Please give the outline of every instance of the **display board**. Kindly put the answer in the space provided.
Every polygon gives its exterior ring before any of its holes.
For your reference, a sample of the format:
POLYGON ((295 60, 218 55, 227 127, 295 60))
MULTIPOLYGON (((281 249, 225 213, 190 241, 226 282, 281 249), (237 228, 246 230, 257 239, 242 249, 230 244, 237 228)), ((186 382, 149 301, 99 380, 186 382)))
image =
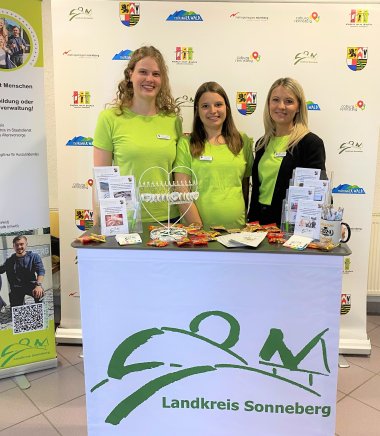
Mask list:
POLYGON ((0 378, 49 367, 57 366, 54 332, 54 312, 51 267, 51 256, 49 226, 48 191, 44 113, 44 83, 41 2, 37 0, 2 0, 0 10, 0 177, 1 184, 0 210, 0 378), (43 297, 35 299, 30 295, 38 276, 43 283, 43 297))
POLYGON ((334 435, 338 361, 339 312, 342 274, 340 257, 325 255, 308 255, 223 251, 172 251, 82 248, 78 250, 81 293, 88 430, 90 436, 136 434, 155 436, 187 436, 211 434, 220 436, 303 435, 334 435), (101 314, 101 322, 94 322, 101 314))
POLYGON ((79 295, 76 267, 76 253, 69 243, 92 223, 92 138, 98 114, 115 96, 116 88, 133 50, 143 45, 153 44, 162 51, 168 65, 172 90, 183 116, 184 132, 190 132, 195 91, 202 82, 211 80, 219 82, 226 90, 233 106, 233 115, 238 128, 257 140, 263 133, 262 113, 268 88, 277 78, 288 76, 295 78, 303 85, 306 94, 310 129, 323 138, 326 147, 328 172, 332 179, 334 204, 345 208, 344 220, 350 224, 352 231, 350 246, 354 254, 343 261, 344 277, 342 293, 341 352, 369 353, 370 346, 366 333, 366 283, 379 125, 377 102, 379 95, 376 79, 380 66, 380 9, 378 4, 365 5, 313 3, 248 3, 83 1, 80 6, 75 1, 52 1, 59 172, 59 194, 62 267, 61 273, 63 322, 57 336, 80 336, 79 295))

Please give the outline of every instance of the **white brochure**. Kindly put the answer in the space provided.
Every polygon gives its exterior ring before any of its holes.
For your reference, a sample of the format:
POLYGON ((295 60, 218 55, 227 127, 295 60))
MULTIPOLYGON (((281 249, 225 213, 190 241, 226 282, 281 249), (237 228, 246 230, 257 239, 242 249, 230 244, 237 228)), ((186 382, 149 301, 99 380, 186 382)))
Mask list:
POLYGON ((296 219, 297 210, 299 201, 304 200, 313 200, 315 188, 313 187, 290 186, 288 190, 288 198, 287 196, 288 202, 288 222, 294 224, 296 219))
POLYGON ((320 169, 306 168, 296 167, 293 173, 294 185, 297 186, 303 186, 304 182, 307 180, 319 180, 321 171, 320 169))
POLYGON ((320 227, 322 207, 323 203, 314 201, 306 200, 301 200, 298 204, 294 232, 295 235, 307 236, 313 239, 319 239, 320 231, 320 227))
POLYGON ((233 242, 237 242, 248 246, 256 248, 265 238, 267 234, 267 232, 240 232, 242 233, 231 234, 231 239, 233 242))
POLYGON ((329 189, 329 180, 313 180, 309 179, 311 180, 305 180, 304 184, 302 185, 305 187, 313 187, 315 188, 314 195, 314 201, 325 203, 328 195, 329 189))
POLYGON ((294 249, 299 250, 304 250, 312 240, 312 238, 305 236, 296 235, 292 235, 283 245, 283 246, 294 249))
POLYGON ((127 176, 118 176, 112 177, 108 179, 109 191, 110 198, 124 198, 126 203, 126 209, 131 210, 135 209, 136 199, 136 193, 135 189, 134 176, 129 175, 127 176))
POLYGON ((129 234, 119 234, 115 235, 115 238, 119 245, 123 246, 126 245, 132 245, 142 243, 142 239, 138 233, 131 233, 129 234))
POLYGON ((105 199, 100 199, 100 213, 101 233, 106 236, 109 236, 121 233, 129 233, 126 205, 125 198, 107 198, 105 199))
POLYGON ((93 168, 94 177, 96 186, 98 200, 110 197, 109 188, 109 180, 111 177, 120 176, 119 166, 99 166, 93 168))

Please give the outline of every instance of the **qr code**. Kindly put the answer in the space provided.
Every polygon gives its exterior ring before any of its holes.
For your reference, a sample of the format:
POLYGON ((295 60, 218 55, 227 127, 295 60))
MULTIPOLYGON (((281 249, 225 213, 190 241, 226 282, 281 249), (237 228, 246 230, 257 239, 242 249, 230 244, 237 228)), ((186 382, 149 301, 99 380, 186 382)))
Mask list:
POLYGON ((45 330, 44 303, 36 303, 34 304, 30 304, 19 306, 13 307, 12 311, 13 333, 15 334, 28 332, 41 330, 45 330))

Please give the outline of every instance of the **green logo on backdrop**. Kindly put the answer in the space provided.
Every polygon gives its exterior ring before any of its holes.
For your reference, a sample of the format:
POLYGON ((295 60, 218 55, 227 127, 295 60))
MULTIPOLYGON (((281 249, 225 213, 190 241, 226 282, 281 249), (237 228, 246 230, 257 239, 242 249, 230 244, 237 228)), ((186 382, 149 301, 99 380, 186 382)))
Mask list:
POLYGON ((225 369, 237 369, 243 371, 252 372, 284 382, 317 396, 322 396, 312 387, 314 376, 328 376, 330 372, 327 356, 326 342, 323 337, 329 329, 325 329, 312 338, 301 350, 294 354, 286 344, 282 330, 277 328, 271 328, 267 338, 259 353, 259 364, 264 366, 260 368, 251 366, 247 360, 231 349, 239 342, 240 326, 237 320, 228 313, 220 311, 208 311, 198 315, 190 322, 188 330, 172 327, 151 328, 139 331, 129 336, 117 346, 110 360, 107 373, 109 378, 104 379, 95 385, 90 391, 93 392, 106 384, 112 379, 121 380, 126 376, 136 372, 147 371, 166 365, 175 370, 155 378, 137 389, 113 408, 104 422, 117 425, 135 409, 163 388, 181 380, 198 374, 225 369), (126 362, 133 352, 146 344, 152 339, 161 335, 166 335, 170 332, 191 337, 225 353, 236 360, 236 364, 226 363, 216 363, 212 365, 202 365, 183 368, 181 363, 170 363, 162 361, 149 361, 127 364, 126 362), (202 322, 211 317, 217 317, 228 323, 229 331, 225 340, 220 343, 206 336, 199 334, 199 329, 202 322), (318 344, 321 344, 323 364, 326 372, 324 373, 310 369, 300 368, 301 363, 318 344), (291 378, 296 373, 305 374, 307 381, 304 385, 291 378), (270 363, 276 352, 279 356, 282 364, 270 363), (290 371, 289 377, 280 374, 281 371, 285 372, 290 371))

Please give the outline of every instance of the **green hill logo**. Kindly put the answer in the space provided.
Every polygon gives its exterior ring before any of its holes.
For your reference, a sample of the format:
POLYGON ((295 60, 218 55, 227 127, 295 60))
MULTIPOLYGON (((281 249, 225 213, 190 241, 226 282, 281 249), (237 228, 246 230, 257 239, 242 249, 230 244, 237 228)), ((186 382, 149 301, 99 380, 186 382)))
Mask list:
MULTIPOLYGON (((189 325, 189 330, 165 326, 159 328, 155 327, 139 331, 129 336, 116 347, 109 362, 107 373, 108 377, 100 381, 92 388, 91 393, 103 388, 112 380, 121 380, 125 377, 130 377, 135 373, 148 371, 153 376, 148 382, 137 388, 111 410, 105 419, 106 423, 117 425, 137 408, 163 388, 187 378, 210 372, 223 371, 232 369, 241 371, 243 377, 253 373, 285 383, 319 397, 321 396, 314 386, 314 378, 330 376, 326 344, 324 337, 329 329, 324 329, 307 342, 303 348, 294 354, 286 344, 283 330, 272 327, 259 353, 257 367, 249 363, 247 358, 232 349, 238 344, 240 335, 240 325, 236 318, 228 313, 220 311, 208 311, 195 316, 189 325), (225 356, 225 360, 206 365, 188 365, 184 362, 174 362, 166 361, 164 357, 160 360, 134 362, 130 357, 134 352, 143 351, 142 347, 149 347, 148 342, 159 339, 163 336, 169 336, 175 337, 182 345, 186 338, 197 341, 197 343, 215 350, 220 355, 225 356), (227 324, 228 334, 224 341, 218 342, 199 332, 202 324, 202 330, 206 330, 208 323, 203 323, 211 317, 227 324), (301 363, 318 344, 321 348, 321 359, 325 371, 302 368, 301 363), (275 354, 280 357, 281 364, 271 362, 275 354), (295 380, 296 375, 305 377, 305 384, 295 380), (154 372, 155 368, 160 368, 160 375, 155 377, 154 372)), ((246 410, 250 409, 246 404, 246 410)))

